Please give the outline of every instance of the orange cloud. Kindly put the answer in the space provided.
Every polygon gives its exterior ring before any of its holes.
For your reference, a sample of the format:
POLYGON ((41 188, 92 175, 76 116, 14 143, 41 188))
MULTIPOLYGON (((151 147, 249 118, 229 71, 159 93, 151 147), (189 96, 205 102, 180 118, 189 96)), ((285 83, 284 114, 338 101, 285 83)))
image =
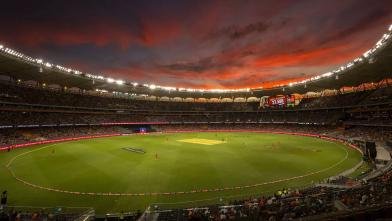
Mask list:
POLYGON ((318 48, 307 51, 288 54, 279 54, 271 56, 263 57, 257 59, 252 63, 257 67, 278 67, 289 66, 312 65, 329 65, 343 62, 348 61, 348 58, 360 55, 359 51, 361 51, 364 49, 349 49, 347 45, 340 45, 326 48, 318 48))
POLYGON ((168 41, 173 40, 178 36, 179 36, 181 32, 181 28, 179 24, 173 20, 169 21, 162 21, 160 22, 148 20, 145 20, 141 22, 141 38, 142 42, 146 45, 151 46, 163 43, 168 41))

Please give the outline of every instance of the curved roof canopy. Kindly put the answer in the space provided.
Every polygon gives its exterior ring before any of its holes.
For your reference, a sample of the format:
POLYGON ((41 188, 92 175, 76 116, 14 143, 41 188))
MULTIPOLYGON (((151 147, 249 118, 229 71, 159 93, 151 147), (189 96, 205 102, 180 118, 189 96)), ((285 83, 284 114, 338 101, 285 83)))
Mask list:
POLYGON ((387 34, 371 49, 358 58, 336 70, 299 82, 294 82, 289 84, 268 89, 217 90, 206 90, 184 89, 168 87, 162 87, 154 85, 142 85, 135 83, 84 73, 57 65, 50 64, 38 59, 35 59, 0 45, 0 75, 4 75, 9 76, 15 80, 19 79, 25 81, 32 80, 50 85, 56 84, 70 88, 76 87, 85 90, 95 90, 114 91, 122 93, 143 94, 158 96, 183 97, 217 97, 217 94, 224 93, 224 97, 237 96, 242 96, 246 97, 255 96, 259 97, 280 94, 289 94, 298 93, 303 94, 310 91, 321 91, 327 89, 339 89, 343 87, 354 87, 369 82, 377 82, 392 77, 392 65, 391 61, 392 53, 392 40, 391 42, 392 24, 387 34))

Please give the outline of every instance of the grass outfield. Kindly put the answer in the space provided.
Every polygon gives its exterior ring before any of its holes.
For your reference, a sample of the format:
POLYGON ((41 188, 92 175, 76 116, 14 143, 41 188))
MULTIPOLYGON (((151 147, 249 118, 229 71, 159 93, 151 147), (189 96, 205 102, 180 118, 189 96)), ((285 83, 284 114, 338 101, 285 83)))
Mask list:
POLYGON ((45 145, 0 153, 0 179, 0 190, 9 190, 9 205, 38 206, 61 206, 94 207, 98 213, 126 211, 146 208, 149 204, 157 203, 168 206, 194 206, 237 198, 243 198, 250 195, 269 194, 284 187, 302 187, 337 174, 353 167, 361 161, 361 154, 355 150, 338 143, 308 137, 258 133, 202 132, 191 133, 139 135, 92 139, 45 145), (15 179, 5 166, 13 159, 10 168, 18 178, 30 183, 49 188, 80 192, 141 194, 142 196, 79 195, 49 191, 28 186, 15 179), (178 192, 190 192, 196 190, 216 190, 220 191, 169 195, 163 194, 178 192), (147 153, 140 153, 124 150, 125 146, 143 150, 147 153), (249 186, 241 189, 219 190, 221 188, 241 187, 249 186), (164 195, 150 195, 158 193, 164 195), (248 187, 256 184, 256 187, 248 187))

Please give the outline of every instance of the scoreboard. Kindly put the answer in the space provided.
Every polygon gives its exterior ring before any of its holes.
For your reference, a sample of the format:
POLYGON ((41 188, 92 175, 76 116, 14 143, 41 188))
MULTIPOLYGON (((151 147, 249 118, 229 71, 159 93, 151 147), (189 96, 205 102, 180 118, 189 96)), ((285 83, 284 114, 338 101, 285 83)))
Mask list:
POLYGON ((268 98, 268 102, 269 106, 286 106, 287 102, 287 100, 286 96, 281 96, 279 97, 270 97, 268 98))
POLYGON ((272 97, 268 97, 268 106, 271 107, 287 107, 294 106, 295 104, 295 96, 291 95, 287 95, 285 96, 280 96, 272 97))

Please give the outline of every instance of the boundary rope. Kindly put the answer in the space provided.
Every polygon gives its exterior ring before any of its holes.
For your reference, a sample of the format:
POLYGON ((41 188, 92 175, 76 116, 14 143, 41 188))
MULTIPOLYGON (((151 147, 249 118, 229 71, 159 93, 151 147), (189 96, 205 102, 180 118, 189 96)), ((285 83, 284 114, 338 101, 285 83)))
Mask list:
MULTIPOLYGON (((24 155, 47 148, 51 146, 57 145, 59 143, 56 143, 46 146, 19 154, 9 160, 8 164, 5 166, 12 176, 16 180, 28 186, 38 189, 47 190, 47 191, 78 195, 103 196, 158 196, 179 195, 183 195, 200 193, 215 192, 221 192, 225 191, 246 189, 258 187, 266 185, 295 180, 303 178, 322 173, 336 167, 345 161, 348 157, 348 150, 342 147, 339 147, 345 150, 345 156, 341 160, 334 164, 328 167, 321 170, 312 172, 297 176, 281 179, 259 183, 249 185, 226 187, 218 188, 202 189, 185 191, 165 192, 156 192, 134 193, 123 193, 101 192, 87 192, 71 191, 65 190, 58 188, 52 188, 39 185, 26 181, 18 177, 11 168, 11 164, 18 158, 24 155)), ((249 131, 243 130, 239 131, 235 130, 220 130, 218 131, 208 131, 209 132, 247 132, 268 133, 277 134, 296 135, 321 138, 320 139, 338 142, 355 149, 362 154, 362 151, 357 147, 351 144, 349 144, 341 140, 324 136, 317 135, 311 134, 295 133, 283 132, 261 131, 249 131)), ((167 133, 174 133, 191 132, 189 131, 170 131, 167 133)), ((192 131, 192 132, 205 132, 207 131, 192 131)), ((68 141, 64 143, 72 142, 68 141)))

